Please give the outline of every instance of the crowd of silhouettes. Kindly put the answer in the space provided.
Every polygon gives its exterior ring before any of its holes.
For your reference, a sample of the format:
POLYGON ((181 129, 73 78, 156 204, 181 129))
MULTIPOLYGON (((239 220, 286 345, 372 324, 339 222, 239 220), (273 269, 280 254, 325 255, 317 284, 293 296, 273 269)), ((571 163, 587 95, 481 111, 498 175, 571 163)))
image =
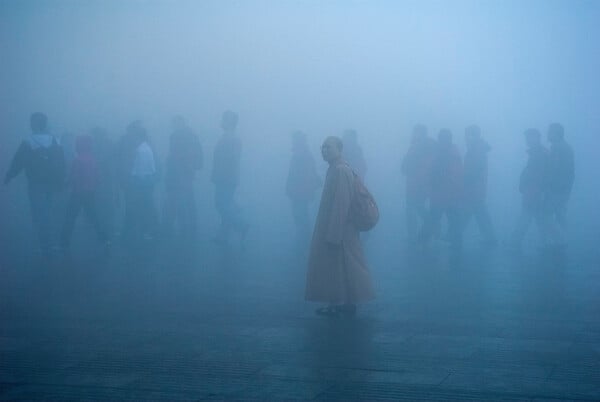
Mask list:
MULTIPOLYGON (((12 160, 4 180, 5 185, 21 172, 25 172, 31 215, 41 251, 46 254, 56 250, 69 251, 74 227, 82 209, 90 222, 100 243, 108 249, 118 231, 126 242, 146 242, 159 235, 169 237, 177 235, 188 242, 196 239, 198 219, 194 186, 196 173, 204 167, 204 152, 198 136, 182 116, 174 116, 164 171, 160 167, 154 147, 142 122, 132 121, 118 141, 113 142, 103 128, 97 126, 87 134, 66 134, 59 140, 49 132, 47 115, 37 112, 30 116, 31 134, 21 143, 12 160), (68 187, 69 191, 60 230, 55 230, 52 222, 57 209, 52 201, 68 187), (155 204, 155 190, 159 179, 164 181, 165 195, 161 215, 155 204), (117 203, 123 205, 123 221, 117 222, 117 203)), ((449 129, 440 129, 436 138, 430 137, 426 125, 418 124, 413 129, 410 144, 402 162, 402 170, 406 183, 405 193, 406 231, 409 242, 425 247, 433 238, 447 241, 453 248, 460 249, 464 230, 474 217, 484 245, 493 246, 498 242, 487 205, 488 157, 491 149, 478 125, 469 125, 464 132, 466 151, 462 157, 449 129)), ((543 247, 563 247, 566 243, 567 207, 574 179, 574 153, 564 138, 564 127, 554 122, 547 130, 548 148, 544 145, 539 129, 528 129, 524 133, 528 159, 520 177, 521 211, 514 230, 506 245, 519 248, 532 220, 537 224, 543 247)), ((221 225, 212 240, 224 246, 234 234, 243 242, 249 227, 235 196, 240 180, 241 140, 237 134, 238 116, 234 111, 225 111, 220 126, 222 131, 214 150, 210 177, 214 187, 214 203, 221 225)), ((285 191, 290 201, 297 242, 306 248, 312 230, 309 209, 323 184, 304 132, 295 130, 291 136, 291 156, 285 191)), ((344 160, 359 178, 365 179, 367 167, 356 129, 346 129, 341 136, 344 160)))

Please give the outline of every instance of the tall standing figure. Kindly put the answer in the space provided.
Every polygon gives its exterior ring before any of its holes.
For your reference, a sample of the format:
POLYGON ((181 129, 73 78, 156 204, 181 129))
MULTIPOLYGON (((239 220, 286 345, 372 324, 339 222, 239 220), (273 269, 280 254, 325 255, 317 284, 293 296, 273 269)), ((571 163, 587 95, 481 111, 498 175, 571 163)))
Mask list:
POLYGON ((432 164, 431 179, 431 198, 429 214, 420 234, 420 240, 424 245, 429 241, 444 215, 446 216, 448 230, 446 238, 454 248, 459 248, 462 242, 460 202, 462 197, 463 183, 463 164, 458 148, 453 144, 451 130, 443 129, 439 131, 437 147, 432 164))
POLYGON ((547 246, 550 242, 548 219, 548 215, 544 205, 548 187, 548 172, 549 160, 548 151, 541 142, 541 135, 539 130, 531 128, 526 130, 524 134, 527 147, 528 159, 526 164, 520 176, 519 189, 521 194, 522 206, 520 215, 518 219, 516 227, 513 233, 510 245, 513 248, 520 248, 523 239, 533 219, 536 223, 539 229, 542 245, 547 246))
POLYGON ((435 141, 428 136, 427 127, 421 124, 417 124, 413 129, 410 146, 402 162, 402 172, 406 178, 406 209, 407 231, 408 239, 411 243, 417 240, 417 235, 427 218, 428 212, 428 203, 431 192, 431 169, 435 148, 435 141))
POLYGON ((187 239, 192 239, 196 237, 197 221, 196 204, 194 190, 194 181, 196 174, 203 166, 203 154, 201 145, 197 135, 192 130, 181 116, 176 116, 173 120, 173 131, 169 140, 169 153, 167 158, 165 184, 166 194, 163 223, 167 234, 173 233, 175 221, 179 226, 182 236, 187 239))
POLYGON ((25 140, 21 144, 14 156, 3 183, 7 184, 24 169, 27 180, 27 188, 33 223, 38 236, 39 243, 42 253, 47 254, 56 242, 53 226, 52 211, 52 201, 56 194, 63 186, 65 175, 65 159, 63 149, 54 136, 48 132, 46 115, 37 111, 30 116, 31 135, 25 140))
POLYGON ((358 230, 351 221, 350 213, 352 200, 355 195, 354 176, 352 169, 342 158, 343 142, 337 137, 328 137, 322 145, 322 157, 329 165, 326 176, 318 214, 313 234, 308 266, 306 291, 305 296, 306 300, 327 303, 327 306, 317 310, 317 314, 329 315, 348 314, 355 314, 357 303, 365 302, 375 298, 371 278, 360 240, 358 230))
POLYGON ((213 162, 213 166, 211 178, 215 186, 215 206, 221 218, 221 225, 218 233, 214 240, 217 244, 227 244, 232 230, 239 233, 242 241, 244 240, 248 229, 248 225, 242 216, 240 207, 237 205, 234 198, 236 189, 239 184, 240 174, 241 142, 236 133, 238 121, 238 115, 232 111, 227 111, 222 114, 221 127, 223 131, 214 151, 213 162))
POLYGON ((146 240, 150 240, 154 237, 157 225, 157 219, 154 201, 154 189, 157 178, 157 169, 154 151, 150 145, 146 130, 140 121, 134 121, 127 128, 127 141, 131 154, 130 167, 127 171, 125 194, 125 213, 124 236, 130 239, 140 237, 146 240))
POLYGON ((481 130, 479 126, 475 125, 471 125, 465 129, 465 140, 467 150, 464 157, 463 204, 463 212, 464 226, 466 226, 473 215, 478 225, 479 229, 485 245, 495 245, 497 242, 492 223, 487 206, 488 159, 488 154, 491 148, 488 144, 481 136, 481 130))
POLYGON ((292 134, 292 157, 290 163, 286 185, 286 195, 290 198, 298 243, 305 246, 309 239, 309 205, 315 197, 316 190, 322 185, 321 180, 317 173, 314 159, 307 142, 306 136, 302 131, 297 131, 292 134))

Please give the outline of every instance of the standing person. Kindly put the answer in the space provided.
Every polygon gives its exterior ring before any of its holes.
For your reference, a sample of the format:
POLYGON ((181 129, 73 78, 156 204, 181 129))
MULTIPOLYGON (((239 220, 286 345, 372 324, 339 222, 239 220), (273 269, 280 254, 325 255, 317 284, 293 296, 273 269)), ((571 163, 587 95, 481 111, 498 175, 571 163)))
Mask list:
POLYGON ((431 191, 431 169, 435 148, 435 141, 428 136, 427 127, 421 124, 417 124, 413 129, 412 137, 410 146, 402 162, 402 172, 406 178, 406 214, 408 238, 411 242, 417 240, 417 235, 428 216, 428 202, 431 191))
POLYGON ((48 254, 52 247, 56 246, 52 220, 52 200, 63 185, 65 173, 65 162, 63 149, 55 138, 48 132, 46 115, 37 111, 30 116, 31 135, 25 140, 21 144, 14 156, 3 183, 7 184, 24 169, 28 184, 27 188, 33 223, 38 236, 41 253, 48 254))
POLYGON ((518 219, 516 227, 513 233, 510 246, 517 249, 519 248, 532 220, 535 220, 539 230, 543 246, 548 245, 549 238, 547 213, 544 207, 544 202, 548 187, 548 175, 549 159, 548 150, 541 144, 541 133, 537 129, 529 128, 524 133, 527 148, 528 158, 527 163, 520 176, 519 189, 521 193, 522 207, 520 215, 518 219))
POLYGON ((359 176, 360 178, 364 180, 367 171, 367 167, 362 148, 359 144, 358 141, 357 131, 353 129, 346 129, 343 134, 343 138, 344 156, 346 161, 359 176))
POLYGON ((327 303, 326 307, 319 308, 316 312, 321 315, 356 314, 356 303, 367 302, 375 297, 370 275, 359 237, 359 231, 350 220, 350 205, 355 194, 354 182, 355 178, 352 169, 342 158, 343 142, 337 137, 328 137, 322 145, 322 157, 329 165, 326 177, 312 240, 308 266, 306 290, 305 296, 306 300, 327 303))
POLYGON ((233 230, 239 233, 243 243, 248 227, 242 216, 240 207, 236 203, 234 198, 236 189, 239 184, 240 172, 241 144, 240 138, 236 135, 236 130, 238 122, 238 116, 235 112, 227 110, 222 114, 221 127, 223 131, 214 151, 212 172, 211 179, 215 186, 215 202, 216 208, 221 218, 221 225, 218 233, 214 240, 216 243, 224 245, 228 243, 231 231, 233 230))
POLYGON ((154 204, 154 189, 157 173, 155 155, 149 143, 149 139, 146 130, 140 121, 134 121, 127 127, 127 132, 132 148, 131 168, 130 168, 125 191, 125 223, 124 227, 125 235, 131 239, 140 235, 145 240, 153 239, 157 223, 156 212, 154 204))
POLYGON ((553 123, 548 127, 547 138, 550 143, 549 158, 548 191, 546 198, 546 206, 550 221, 549 224, 556 230, 558 238, 556 240, 563 245, 566 241, 565 234, 567 227, 567 221, 566 217, 568 200, 569 200, 574 181, 574 156, 572 148, 564 139, 564 129, 562 125, 558 123, 553 123))
POLYGON ((183 116, 175 116, 172 121, 173 131, 169 139, 169 152, 167 157, 165 183, 166 194, 163 223, 167 234, 172 234, 176 220, 184 238, 191 240, 196 237, 197 223, 196 203, 194 192, 194 181, 196 174, 203 166, 203 154, 201 145, 198 137, 187 124, 183 116))
POLYGON ((286 194, 291 200, 293 216, 296 229, 297 239, 300 244, 305 245, 309 237, 309 218, 308 209, 310 204, 314 198, 316 191, 321 185, 321 180, 317 173, 314 159, 307 142, 306 136, 302 131, 297 131, 292 134, 292 157, 290 163, 286 185, 286 194))
POLYGON ((67 206, 66 214, 61 237, 61 247, 66 251, 69 249, 71 236, 77 218, 82 208, 91 222, 94 226, 98 238, 107 248, 109 245, 108 238, 105 230, 98 217, 97 202, 96 198, 99 180, 99 173, 98 166, 93 151, 93 137, 86 135, 80 135, 75 138, 75 155, 71 167, 69 181, 72 191, 67 206))
POLYGON ((429 214, 420 234, 420 239, 423 245, 427 243, 440 223, 441 219, 445 215, 447 219, 447 239, 455 249, 462 245, 460 204, 462 192, 463 169, 462 160, 458 148, 453 144, 451 131, 447 129, 441 129, 438 135, 437 149, 432 163, 431 180, 431 198, 429 214))
POLYGON ((488 170, 488 154, 491 148, 488 144, 481 136, 481 130, 479 126, 475 125, 471 125, 465 129, 465 138, 467 151, 464 158, 464 179, 463 183, 464 207, 464 226, 466 226, 472 216, 474 216, 485 244, 494 246, 497 242, 492 223, 488 210, 486 202, 487 194, 488 170))

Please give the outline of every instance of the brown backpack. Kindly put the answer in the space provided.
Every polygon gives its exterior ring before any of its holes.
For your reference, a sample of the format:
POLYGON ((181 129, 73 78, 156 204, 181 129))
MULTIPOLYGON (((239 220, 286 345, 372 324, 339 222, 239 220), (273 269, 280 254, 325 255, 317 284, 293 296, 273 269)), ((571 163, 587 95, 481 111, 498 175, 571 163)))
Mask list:
POLYGON ((350 210, 351 220, 355 227, 360 231, 368 231, 375 227, 379 219, 379 210, 374 198, 365 185, 362 179, 353 170, 354 182, 354 195, 352 200, 350 210))

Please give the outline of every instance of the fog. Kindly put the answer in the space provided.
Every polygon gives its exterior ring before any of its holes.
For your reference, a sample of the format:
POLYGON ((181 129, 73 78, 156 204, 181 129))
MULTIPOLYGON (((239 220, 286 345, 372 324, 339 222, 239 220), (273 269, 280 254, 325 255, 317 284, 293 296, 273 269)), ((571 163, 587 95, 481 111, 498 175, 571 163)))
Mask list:
MULTIPOLYGON (((426 319, 475 323, 489 333, 501 326, 517 334, 538 316, 597 326, 597 292, 600 189, 597 178, 600 137, 600 2, 591 0, 471 1, 157 1, 149 0, 32 1, 0 0, 0 167, 6 172, 20 143, 30 135, 30 114, 44 112, 53 136, 88 134, 93 127, 103 127, 115 144, 136 119, 146 128, 155 156, 159 178, 153 194, 160 229, 167 200, 165 176, 173 116, 182 115, 200 140, 205 160, 194 180, 198 233, 185 250, 185 237, 168 238, 159 230, 151 240, 133 246, 124 239, 124 194, 117 195, 111 250, 103 255, 86 218, 78 218, 69 257, 58 252, 47 260, 37 252, 37 239, 31 218, 24 173, 0 188, 0 312, 2 339, 70 336, 73 349, 49 358, 59 360, 70 353, 85 359, 84 338, 91 349, 108 351, 114 327, 131 336, 133 349, 165 340, 148 329, 169 326, 176 341, 157 348, 184 348, 201 325, 202 358, 249 360, 244 340, 271 328, 290 327, 290 337, 309 351, 323 339, 319 322, 290 320, 314 308, 303 301, 309 241, 298 241, 286 185, 292 152, 292 132, 304 131, 321 180, 328 169, 320 151, 324 138, 355 129, 367 163, 365 182, 379 205, 380 223, 362 238, 378 298, 363 313, 374 320, 356 321, 354 331, 340 330, 339 337, 358 335, 347 342, 365 351, 359 358, 373 357, 383 338, 373 335, 401 315, 420 332, 440 329, 426 319), (484 248, 474 221, 465 229, 458 259, 446 258, 447 245, 438 239, 422 250, 407 241, 406 188, 401 168, 415 124, 424 124, 434 140, 441 129, 449 129, 463 157, 466 151, 465 128, 475 123, 490 146, 487 204, 498 241, 496 247, 484 248), (575 179, 568 206, 567 254, 540 255, 541 238, 532 224, 519 253, 507 247, 521 211, 520 176, 528 157, 523 131, 538 128, 547 147, 547 129, 553 122, 563 124, 565 139, 575 153, 575 179), (224 247, 214 241, 221 225, 211 176, 214 153, 222 133, 221 118, 227 109, 240 116, 236 131, 241 141, 241 173, 235 198, 249 227, 245 243, 224 247), (147 333, 130 329, 147 318, 147 333)), ((64 220, 68 190, 58 194, 51 213, 57 233, 64 220)), ((21 343, 14 341, 1 351, 19 365, 21 343)), ((360 366, 364 361, 339 363, 315 353, 320 364, 330 367, 360 366)), ((311 233, 319 205, 320 187, 309 207, 311 233)), ((281 345, 262 345, 271 353, 281 345)))

